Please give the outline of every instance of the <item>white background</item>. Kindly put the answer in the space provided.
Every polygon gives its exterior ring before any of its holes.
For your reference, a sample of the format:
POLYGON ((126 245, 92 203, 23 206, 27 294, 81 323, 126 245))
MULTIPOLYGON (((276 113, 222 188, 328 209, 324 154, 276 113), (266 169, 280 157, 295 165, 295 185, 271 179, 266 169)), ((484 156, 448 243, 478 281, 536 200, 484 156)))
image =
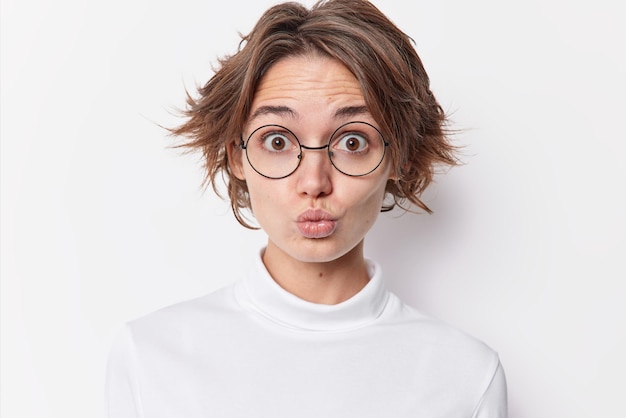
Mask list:
MULTIPOLYGON (((439 100, 461 132, 455 139, 465 146, 465 164, 438 178, 426 197, 435 215, 384 214, 366 240, 366 254, 382 263, 391 288, 411 304, 482 339, 499 352, 508 376, 511 418, 625 417, 626 369, 626 247, 624 141, 625 88, 624 15, 608 1, 463 1, 413 2, 381 0, 375 3, 415 40, 439 100)), ((203 173, 197 156, 181 156, 157 123, 171 126, 180 121, 170 112, 184 103, 184 88, 206 81, 218 56, 235 51, 238 31, 247 32, 270 1, 175 1, 151 1, 3 0, 1 12, 1 279, 1 413, 2 417, 102 417, 104 369, 111 338, 123 322, 166 305, 209 292, 239 277, 264 240, 264 233, 245 230, 236 224, 226 204, 199 187, 203 173)))

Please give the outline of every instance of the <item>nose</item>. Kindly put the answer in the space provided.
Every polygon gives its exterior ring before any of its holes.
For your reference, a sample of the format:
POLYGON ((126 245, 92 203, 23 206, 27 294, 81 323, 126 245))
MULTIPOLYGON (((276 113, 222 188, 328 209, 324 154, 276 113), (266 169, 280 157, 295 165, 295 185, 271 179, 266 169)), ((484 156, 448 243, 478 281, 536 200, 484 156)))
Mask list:
POLYGON ((327 146, 319 147, 308 147, 302 146, 302 152, 300 165, 294 174, 297 176, 297 189, 298 193, 315 198, 332 193, 332 185, 331 176, 333 172, 333 168, 330 159, 328 155, 327 146))

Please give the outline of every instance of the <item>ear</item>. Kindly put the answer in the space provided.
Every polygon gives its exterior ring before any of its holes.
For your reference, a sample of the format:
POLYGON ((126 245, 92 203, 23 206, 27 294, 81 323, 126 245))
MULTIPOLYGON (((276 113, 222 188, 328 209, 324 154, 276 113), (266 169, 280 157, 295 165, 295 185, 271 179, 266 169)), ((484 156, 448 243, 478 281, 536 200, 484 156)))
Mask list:
POLYGON ((241 180, 245 180, 245 174, 243 168, 243 163, 242 159, 244 154, 239 146, 236 142, 230 142, 226 147, 228 158, 228 162, 231 172, 237 179, 241 180))
POLYGON ((396 181, 400 179, 402 170, 398 170, 392 165, 389 169, 388 180, 396 182, 394 181, 396 181))

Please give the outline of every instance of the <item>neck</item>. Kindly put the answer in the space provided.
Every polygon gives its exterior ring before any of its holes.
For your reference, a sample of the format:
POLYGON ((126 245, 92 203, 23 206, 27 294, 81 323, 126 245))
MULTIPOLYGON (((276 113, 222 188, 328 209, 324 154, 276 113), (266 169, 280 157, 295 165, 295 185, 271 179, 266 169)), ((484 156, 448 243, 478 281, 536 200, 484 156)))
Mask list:
POLYGON ((272 278, 285 290, 304 300, 315 303, 330 305, 340 303, 350 298, 360 291, 369 281, 366 264, 363 254, 363 241, 349 252, 337 259, 326 262, 308 262, 295 259, 276 246, 270 240, 263 255, 263 261, 272 278))

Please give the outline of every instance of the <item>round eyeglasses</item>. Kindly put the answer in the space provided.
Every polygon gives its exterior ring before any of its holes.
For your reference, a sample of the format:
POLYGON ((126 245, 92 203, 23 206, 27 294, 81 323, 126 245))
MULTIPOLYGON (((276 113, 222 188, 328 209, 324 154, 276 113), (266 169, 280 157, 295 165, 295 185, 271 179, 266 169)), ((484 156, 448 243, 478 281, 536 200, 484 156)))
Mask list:
POLYGON ((303 158, 303 150, 322 150, 326 149, 331 163, 339 172, 351 177, 365 176, 378 168, 384 159, 386 148, 389 144, 384 139, 380 131, 368 122, 354 121, 342 125, 334 131, 326 145, 318 147, 311 147, 302 145, 294 133, 283 126, 273 124, 261 126, 253 131, 244 143, 243 135, 240 140, 240 148, 245 150, 247 159, 251 166, 258 174, 271 179, 282 179, 292 174, 299 166, 303 158))

